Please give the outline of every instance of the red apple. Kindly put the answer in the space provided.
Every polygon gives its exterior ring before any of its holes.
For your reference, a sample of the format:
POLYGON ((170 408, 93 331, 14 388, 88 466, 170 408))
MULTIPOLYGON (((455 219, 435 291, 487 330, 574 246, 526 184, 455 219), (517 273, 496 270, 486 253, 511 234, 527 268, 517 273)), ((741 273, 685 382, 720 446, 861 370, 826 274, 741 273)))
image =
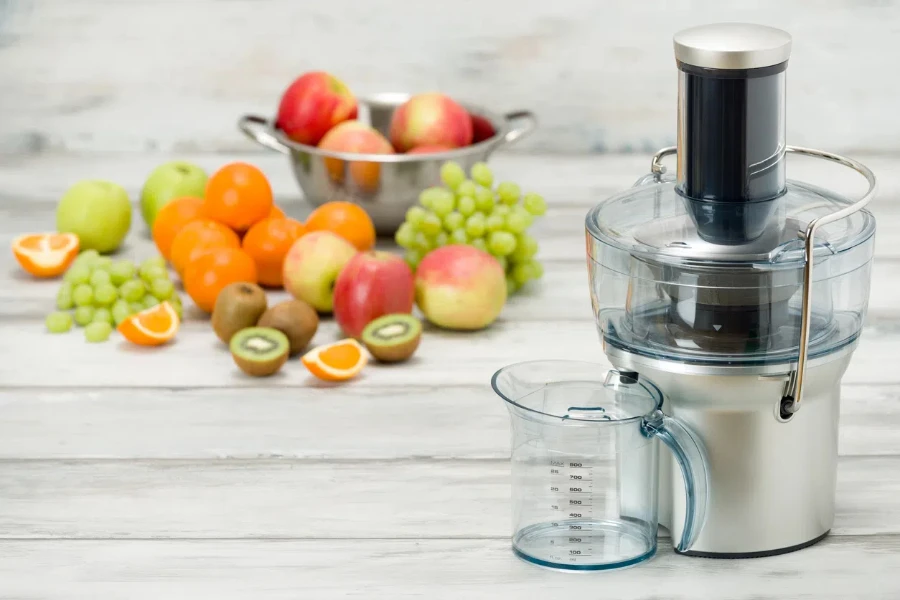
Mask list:
MULTIPOLYGON (((361 122, 353 120, 341 123, 326 133, 318 145, 320 149, 336 152, 375 154, 393 154, 394 150, 391 144, 383 135, 373 128, 361 122)), ((376 191, 380 181, 380 165, 374 162, 366 161, 351 161, 349 167, 350 178, 364 191, 376 191)), ((342 183, 344 179, 345 161, 341 159, 326 157, 324 162, 332 180, 338 183, 342 183)))
POLYGON ((303 144, 316 145, 326 133, 336 125, 357 116, 357 102, 353 94, 343 82, 326 72, 309 72, 296 79, 283 94, 279 106, 276 124, 289 138, 303 144))
POLYGON ((438 93, 427 93, 413 96, 406 102, 396 109, 391 119, 390 137, 394 147, 402 153, 418 146, 437 145, 456 148, 471 145, 473 134, 471 117, 465 109, 449 97, 438 93))
POLYGON ((415 278, 416 298, 417 305, 431 323, 443 328, 462 330, 472 330, 484 328, 491 324, 501 312, 507 297, 507 288, 504 270, 498 261, 488 253, 472 246, 455 244, 442 247, 428 253, 418 265, 415 278))
POLYGON ((496 133, 490 121, 484 117, 477 115, 472 115, 471 117, 473 129, 473 144, 478 143, 493 137, 496 133))
POLYGON ((404 313, 411 314, 414 303, 415 293, 413 273, 401 257, 389 252, 381 251, 368 251, 355 255, 341 271, 336 281, 334 291, 334 316, 337 322, 346 335, 359 338, 365 326, 375 319, 387 314, 404 313))
POLYGON ((408 154, 425 154, 445 152, 454 149, 450 147, 442 145, 423 145, 421 146, 417 146, 405 153, 408 154))

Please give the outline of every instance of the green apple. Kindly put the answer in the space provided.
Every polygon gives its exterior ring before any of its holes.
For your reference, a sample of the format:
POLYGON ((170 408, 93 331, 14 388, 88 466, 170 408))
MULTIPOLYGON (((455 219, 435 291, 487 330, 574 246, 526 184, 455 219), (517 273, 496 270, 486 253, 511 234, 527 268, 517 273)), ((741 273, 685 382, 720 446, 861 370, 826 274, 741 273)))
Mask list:
POLYGON ((132 208, 126 190, 119 185, 112 182, 100 180, 84 180, 71 186, 60 200, 57 209, 57 228, 59 232, 74 233, 79 237, 81 250, 93 249, 101 253, 111 252, 119 247, 130 229, 132 213, 132 208))
POLYGON ((173 161, 161 165, 154 169, 146 181, 141 192, 141 208, 143 219, 151 231, 158 211, 171 200, 181 197, 188 196, 203 198, 207 181, 207 174, 202 168, 189 162, 179 161, 173 161))
POLYGON ((283 265, 283 273, 284 287, 292 296, 309 304, 320 313, 330 313, 333 309, 334 292, 336 279, 344 267, 357 253, 356 248, 348 241, 329 231, 314 231, 303 236, 294 242, 285 257, 283 265))

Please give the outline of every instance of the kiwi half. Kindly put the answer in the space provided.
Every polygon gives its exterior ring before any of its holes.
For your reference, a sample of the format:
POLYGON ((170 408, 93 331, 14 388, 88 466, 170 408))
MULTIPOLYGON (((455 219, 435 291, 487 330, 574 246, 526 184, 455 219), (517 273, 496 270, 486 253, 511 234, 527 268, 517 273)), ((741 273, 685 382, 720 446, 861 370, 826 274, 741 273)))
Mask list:
POLYGON ((410 314, 389 314, 375 319, 366 326, 361 335, 362 341, 373 357, 382 362, 399 362, 409 359, 415 352, 419 345, 422 329, 421 321, 410 314))
POLYGON ((311 306, 301 300, 287 300, 273 306, 264 312, 255 325, 262 327, 270 327, 278 330, 285 334, 290 342, 290 354, 294 355, 303 351, 307 347, 317 331, 319 321, 318 314, 311 306))
POLYGON ((220 291, 217 297, 211 319, 212 326, 216 334, 225 344, 229 344, 233 335, 242 329, 256 325, 261 315, 267 310, 267 298, 265 292, 256 284, 243 282, 231 283, 220 291))
POLYGON ((231 339, 229 346, 233 358, 238 367, 249 375, 257 377, 269 376, 277 372, 285 363, 289 355, 290 344, 288 338, 281 332, 273 328, 259 327, 248 327, 237 332, 231 339))

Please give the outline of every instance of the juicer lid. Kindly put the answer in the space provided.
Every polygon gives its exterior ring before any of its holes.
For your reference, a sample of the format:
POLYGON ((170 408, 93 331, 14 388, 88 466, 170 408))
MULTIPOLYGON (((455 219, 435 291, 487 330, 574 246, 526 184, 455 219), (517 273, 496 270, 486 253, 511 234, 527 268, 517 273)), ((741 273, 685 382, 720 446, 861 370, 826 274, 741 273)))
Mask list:
POLYGON ((792 38, 787 32, 774 28, 755 24, 735 23, 719 23, 695 27, 678 32, 674 37, 675 56, 678 62, 691 66, 710 69, 731 70, 757 69, 777 65, 787 61, 791 51, 792 38))
MULTIPOLYGON (((679 194, 672 180, 637 186, 599 203, 586 216, 586 230, 596 243, 659 264, 670 264, 682 267, 729 268, 744 266, 759 270, 802 268, 805 263, 804 243, 801 235, 812 220, 850 205, 851 201, 837 194, 804 182, 788 181, 786 193, 775 202, 774 213, 762 235, 747 243, 730 245, 707 242, 700 237, 691 212, 686 207, 690 201, 679 194)), ((815 252, 817 262, 842 254, 869 240, 875 234, 875 219, 869 211, 862 210, 823 227, 816 233, 815 252)), ((859 266, 852 262, 843 265, 841 271, 859 266)), ((840 274, 829 269, 829 276, 840 274)), ((593 243, 588 247, 598 251, 593 243)))

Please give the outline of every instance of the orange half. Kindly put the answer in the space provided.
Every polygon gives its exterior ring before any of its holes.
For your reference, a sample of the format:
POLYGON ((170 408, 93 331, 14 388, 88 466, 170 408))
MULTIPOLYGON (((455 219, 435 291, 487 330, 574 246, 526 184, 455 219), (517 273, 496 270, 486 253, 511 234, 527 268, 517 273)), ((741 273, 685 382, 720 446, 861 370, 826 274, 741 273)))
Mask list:
POLYGON ((342 381, 350 379, 357 375, 367 363, 367 356, 361 345, 354 339, 346 339, 334 343, 316 348, 302 356, 301 361, 314 376, 327 381, 342 381))
POLYGON ((73 233, 32 233, 21 235, 14 239, 11 245, 15 257, 24 270, 37 277, 55 277, 64 273, 77 256, 79 249, 79 238, 73 233))
POLYGON ((137 313, 122 321, 118 327, 118 331, 129 341, 138 345, 151 346, 161 345, 173 339, 179 328, 179 318, 173 306, 167 301, 158 305, 137 313))

